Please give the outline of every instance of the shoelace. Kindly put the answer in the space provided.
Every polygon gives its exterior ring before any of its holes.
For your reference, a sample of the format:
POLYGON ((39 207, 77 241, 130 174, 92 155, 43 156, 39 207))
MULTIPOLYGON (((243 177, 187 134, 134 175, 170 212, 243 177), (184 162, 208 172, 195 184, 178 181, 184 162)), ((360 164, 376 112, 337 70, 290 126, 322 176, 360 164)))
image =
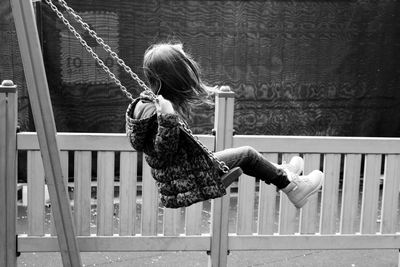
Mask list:
POLYGON ((299 175, 294 175, 294 177, 292 181, 293 182, 297 185, 301 184, 302 183, 312 185, 311 181, 307 178, 305 177, 307 176, 301 176, 302 178, 301 180, 299 175))

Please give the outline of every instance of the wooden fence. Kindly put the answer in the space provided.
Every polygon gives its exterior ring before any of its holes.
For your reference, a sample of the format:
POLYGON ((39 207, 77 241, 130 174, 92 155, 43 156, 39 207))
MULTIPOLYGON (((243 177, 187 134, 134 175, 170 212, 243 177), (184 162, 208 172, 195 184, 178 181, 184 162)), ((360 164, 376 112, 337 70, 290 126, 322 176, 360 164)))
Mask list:
MULTIPOLYGON (((57 139, 61 154, 64 177, 69 180, 75 227, 80 251, 200 251, 209 252, 209 266, 226 266, 228 251, 249 250, 334 249, 400 249, 399 218, 400 154, 400 138, 317 137, 299 136, 232 136, 233 100, 228 93, 221 93, 216 111, 216 136, 206 135, 199 136, 202 142, 212 150, 246 145, 253 146, 273 162, 281 162, 295 155, 301 155, 305 161, 305 172, 320 168, 325 174, 325 181, 322 190, 313 196, 301 210, 295 209, 283 193, 277 192, 275 187, 256 180, 243 174, 237 183, 231 185, 231 193, 222 198, 197 204, 181 209, 167 209, 160 206, 156 186, 151 176, 149 167, 140 154, 130 148, 128 140, 124 134, 99 134, 59 133, 57 139), (233 220, 228 220, 228 216, 233 216, 233 220)), ((45 203, 45 180, 36 133, 18 133, 17 146, 20 155, 27 154, 27 228, 18 233, 18 252, 32 252, 59 251, 57 237, 45 203)))

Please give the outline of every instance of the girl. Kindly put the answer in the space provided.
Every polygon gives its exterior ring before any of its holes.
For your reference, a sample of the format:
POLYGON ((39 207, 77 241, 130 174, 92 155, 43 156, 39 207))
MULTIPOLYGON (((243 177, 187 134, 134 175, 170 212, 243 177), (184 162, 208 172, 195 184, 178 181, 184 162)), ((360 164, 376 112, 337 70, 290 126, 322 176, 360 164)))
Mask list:
MULTIPOLYGON (((154 102, 146 91, 131 103, 127 111, 127 131, 131 144, 135 150, 144 152, 146 160, 151 168, 161 195, 161 201, 166 207, 173 208, 187 206, 200 201, 223 196, 226 192, 220 178, 221 173, 204 151, 194 144, 193 140, 189 138, 181 131, 179 123, 189 116, 190 106, 202 103, 210 103, 209 97, 215 89, 206 86, 201 80, 199 66, 183 49, 182 44, 163 43, 149 47, 145 53, 143 62, 144 74, 150 88, 157 96, 154 102)), ((230 168, 240 166, 245 174, 256 177, 269 184, 273 184, 283 191, 297 208, 301 208, 306 202, 308 197, 319 190, 323 181, 323 173, 318 170, 312 171, 309 175, 299 176, 303 170, 304 162, 300 157, 293 157, 289 164, 277 165, 271 163, 252 147, 247 146, 223 150, 215 153, 216 158, 223 161, 230 168)))

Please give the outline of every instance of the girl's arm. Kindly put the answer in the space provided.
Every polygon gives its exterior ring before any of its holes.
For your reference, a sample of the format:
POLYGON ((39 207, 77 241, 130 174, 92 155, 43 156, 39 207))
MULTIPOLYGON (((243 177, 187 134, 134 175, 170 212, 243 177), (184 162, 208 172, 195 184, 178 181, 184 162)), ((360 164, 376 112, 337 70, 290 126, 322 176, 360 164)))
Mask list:
POLYGON ((176 153, 178 149, 179 137, 180 130, 179 125, 179 118, 177 114, 176 114, 170 101, 166 100, 159 94, 155 102, 157 112, 158 128, 157 134, 156 134, 154 146, 156 153, 164 157, 169 157, 176 153))
POLYGON ((166 157, 170 157, 175 154, 178 149, 179 137, 180 130, 179 125, 178 115, 172 114, 158 113, 157 115, 158 125, 158 129, 157 133, 155 137, 154 147, 157 154, 166 157))

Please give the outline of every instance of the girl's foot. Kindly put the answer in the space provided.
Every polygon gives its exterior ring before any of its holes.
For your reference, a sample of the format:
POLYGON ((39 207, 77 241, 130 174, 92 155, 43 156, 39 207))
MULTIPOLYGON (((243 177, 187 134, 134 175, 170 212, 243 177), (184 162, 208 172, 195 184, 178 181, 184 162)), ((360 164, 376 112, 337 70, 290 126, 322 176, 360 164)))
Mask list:
POLYGON ((277 168, 285 170, 288 175, 289 180, 290 179, 292 175, 292 174, 299 175, 304 171, 304 161, 301 157, 297 156, 293 156, 288 164, 285 161, 280 165, 277 164, 275 165, 277 168))
POLYGON ((300 208, 304 206, 311 195, 315 193, 321 188, 324 178, 324 174, 318 170, 313 170, 310 174, 302 176, 295 175, 291 175, 289 179, 291 181, 289 185, 281 190, 286 194, 289 199, 296 207, 296 208, 300 208))

